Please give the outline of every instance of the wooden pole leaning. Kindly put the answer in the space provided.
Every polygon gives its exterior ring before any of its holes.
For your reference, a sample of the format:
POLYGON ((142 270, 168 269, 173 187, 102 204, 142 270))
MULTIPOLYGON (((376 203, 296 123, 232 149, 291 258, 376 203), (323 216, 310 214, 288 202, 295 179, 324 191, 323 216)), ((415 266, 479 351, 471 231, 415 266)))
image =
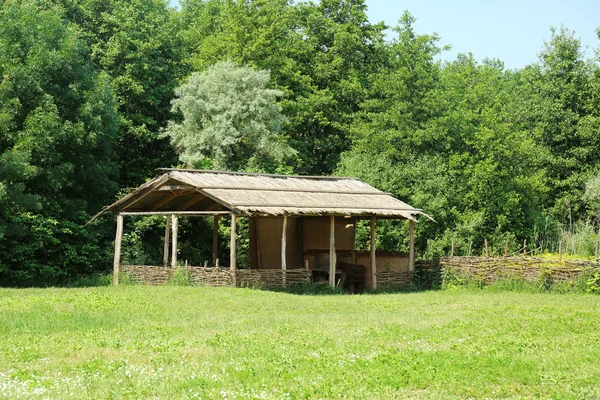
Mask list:
POLYGON ((176 268, 177 266, 177 259, 178 237, 178 216, 172 213, 171 218, 172 240, 171 268, 176 268))
POLYGON ((414 242, 414 222, 413 220, 409 220, 409 271, 412 272, 414 271, 415 265, 414 242))
POLYGON ((373 215, 370 222, 370 256, 371 278, 371 287, 373 290, 377 289, 377 279, 376 274, 377 270, 376 257, 376 219, 373 215))
POLYGON ((282 284, 285 288, 286 284, 286 273, 287 267, 286 263, 287 231, 287 227, 288 217, 284 213, 283 220, 282 232, 281 245, 281 257, 282 279, 282 284))
POLYGON ((331 214, 330 219, 330 230, 329 263, 329 283, 331 287, 335 288, 336 257, 335 252, 335 216, 331 214))
POLYGON ((168 268, 169 258, 170 235, 171 223, 171 219, 168 215, 166 218, 165 234, 164 238, 163 259, 163 266, 168 268))
POLYGON ((213 218, 213 233, 212 254, 212 266, 217 266, 217 260, 219 256, 218 254, 219 234, 219 215, 215 215, 213 218))
POLYGON ((231 227, 230 250, 230 268, 232 273, 233 285, 235 288, 236 284, 236 254, 237 256, 236 249, 236 225, 237 217, 235 214, 231 214, 231 227))
POLYGON ((123 231, 123 215, 119 214, 117 216, 117 222, 116 233, 114 254, 113 273, 113 285, 118 287, 119 281, 119 270, 121 259, 121 246, 123 231))

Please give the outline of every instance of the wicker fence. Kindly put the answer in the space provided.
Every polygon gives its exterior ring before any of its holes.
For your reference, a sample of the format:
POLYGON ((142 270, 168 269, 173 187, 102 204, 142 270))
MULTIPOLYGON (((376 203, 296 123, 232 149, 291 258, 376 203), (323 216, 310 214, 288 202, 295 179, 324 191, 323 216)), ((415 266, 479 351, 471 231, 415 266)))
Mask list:
MULTIPOLYGON (((586 260, 550 260, 541 258, 523 257, 501 257, 497 258, 487 257, 450 257, 441 259, 437 264, 440 271, 456 274, 460 276, 469 276, 480 280, 487 285, 504 279, 522 279, 530 282, 539 280, 543 278, 551 282, 565 282, 577 279, 580 275, 599 270, 600 266, 597 262, 586 260)), ((430 263, 424 267, 435 268, 434 263, 430 263)))
POLYGON ((410 284, 412 279, 412 273, 409 271, 379 271, 376 275, 377 284, 378 288, 384 289, 397 287, 406 286, 410 284))
MULTIPOLYGON (((235 281, 235 286, 250 287, 281 288, 311 282, 311 271, 304 269, 296 269, 284 271, 277 269, 260 270, 240 269, 236 270, 234 280, 234 272, 227 268, 218 268, 196 267, 192 266, 190 267, 181 267, 181 271, 189 275, 190 282, 195 285, 212 286, 229 286, 233 287, 235 281)), ((173 276, 176 270, 172 268, 159 266, 130 266, 122 266, 122 271, 134 281, 138 283, 150 285, 159 285, 167 283, 173 276)))

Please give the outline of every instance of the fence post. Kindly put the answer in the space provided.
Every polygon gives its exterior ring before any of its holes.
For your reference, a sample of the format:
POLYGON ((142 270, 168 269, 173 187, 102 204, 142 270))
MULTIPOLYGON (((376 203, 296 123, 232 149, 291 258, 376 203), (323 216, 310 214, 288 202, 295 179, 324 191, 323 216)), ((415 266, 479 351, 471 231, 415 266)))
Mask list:
POLYGON ((528 240, 524 239, 523 251, 523 255, 526 256, 527 254, 527 241, 528 240))
POLYGON ((562 244, 562 240, 559 240, 559 260, 563 261, 562 260, 562 255, 563 249, 562 244))
POLYGON ((469 245, 468 255, 470 258, 471 254, 472 246, 473 242, 471 241, 469 245))
POLYGON ((598 235, 597 234, 596 237, 596 262, 598 262, 598 236, 599 234, 600 236, 600 230, 598 230, 598 235))
POLYGON ((454 255, 454 239, 452 239, 451 250, 450 258, 451 256, 451 259, 454 255))
POLYGON ((508 239, 506 239, 505 244, 504 253, 504 257, 507 257, 508 255, 508 239))
POLYGON ((488 246, 488 240, 486 239, 484 239, 485 251, 485 255, 487 259, 489 257, 488 246))

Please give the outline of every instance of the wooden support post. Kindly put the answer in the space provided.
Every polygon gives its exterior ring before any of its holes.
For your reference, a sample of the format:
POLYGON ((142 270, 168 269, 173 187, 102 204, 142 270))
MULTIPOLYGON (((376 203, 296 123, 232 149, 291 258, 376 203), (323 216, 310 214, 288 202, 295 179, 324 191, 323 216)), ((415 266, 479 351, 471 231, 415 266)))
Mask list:
POLYGON ((330 239, 329 270, 329 283, 331 287, 335 287, 336 258, 335 255, 335 216, 331 215, 330 218, 330 239))
POLYGON ((412 272, 414 271, 415 265, 414 242, 414 222, 413 220, 409 220, 409 271, 412 272))
POLYGON ((598 234, 597 236, 596 234, 596 238, 596 262, 598 262, 598 237, 599 234, 600 236, 600 231, 598 231, 598 234))
POLYGON ((371 288, 375 291, 377 288, 377 282, 376 273, 377 269, 376 260, 376 219, 373 215, 370 222, 370 256, 371 278, 371 288))
POLYGON ((233 278, 233 286, 236 287, 236 255, 237 257, 236 248, 236 224, 237 218, 235 214, 231 214, 231 228, 230 251, 230 268, 232 272, 233 278))
POLYGON ((504 257, 507 257, 508 255, 508 239, 506 239, 505 244, 504 253, 504 257))
POLYGON ((212 255, 212 264, 213 266, 217 266, 217 260, 219 256, 218 254, 219 234, 219 217, 220 216, 216 215, 213 218, 213 234, 212 255))
POLYGON ((528 240, 524 239, 523 251, 523 255, 526 256, 527 254, 527 241, 528 240))
POLYGON ((485 254, 486 258, 489 257, 488 244, 488 240, 486 239, 484 239, 485 250, 485 254))
POLYGON ((178 236, 178 216, 174 214, 172 215, 171 216, 171 222, 172 234, 171 267, 176 269, 177 265, 177 258, 178 236))
POLYGON ((473 241, 470 241, 468 252, 468 255, 470 258, 471 254, 471 253, 473 241))
POLYGON ((282 284, 285 288, 286 284, 286 271, 287 267, 286 262, 287 238, 287 225, 288 219, 287 215, 284 215, 283 218, 282 234, 281 241, 281 266, 282 272, 282 284))
POLYGON ((454 250, 455 242, 453 238, 452 241, 451 246, 451 250, 450 257, 452 258, 454 255, 454 250))
POLYGON ((560 240, 559 243, 559 260, 562 260, 562 255, 563 249, 562 240, 560 240))
POLYGON ((119 270, 121 259, 121 246, 123 231, 123 217, 120 213, 117 216, 117 222, 115 244, 114 253, 113 276, 113 285, 118 287, 119 281, 119 270))
POLYGON ((166 218, 165 234, 164 238, 163 259, 163 266, 167 268, 169 261, 169 253, 170 239, 171 219, 168 215, 166 218))

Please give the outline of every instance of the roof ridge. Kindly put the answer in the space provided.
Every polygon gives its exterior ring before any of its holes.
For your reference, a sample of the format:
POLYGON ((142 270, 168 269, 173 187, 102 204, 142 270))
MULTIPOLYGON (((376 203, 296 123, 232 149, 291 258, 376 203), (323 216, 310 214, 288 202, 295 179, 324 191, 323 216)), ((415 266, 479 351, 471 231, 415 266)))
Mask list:
POLYGON ((355 177, 329 176, 320 176, 298 175, 287 175, 281 174, 261 173, 243 172, 235 171, 214 170, 194 169, 166 168, 157 168, 157 170, 168 172, 180 172, 203 173, 223 174, 232 175, 253 176, 262 177, 285 178, 313 179, 316 180, 353 180, 366 183, 359 178, 355 177))

